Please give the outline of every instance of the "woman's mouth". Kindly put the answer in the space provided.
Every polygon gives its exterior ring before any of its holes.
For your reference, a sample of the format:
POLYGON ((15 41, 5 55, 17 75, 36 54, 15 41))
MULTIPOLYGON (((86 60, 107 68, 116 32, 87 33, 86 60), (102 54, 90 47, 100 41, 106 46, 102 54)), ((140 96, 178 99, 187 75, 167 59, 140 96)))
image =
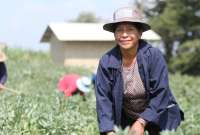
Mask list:
POLYGON ((129 43, 129 40, 120 40, 120 43, 125 44, 129 43))

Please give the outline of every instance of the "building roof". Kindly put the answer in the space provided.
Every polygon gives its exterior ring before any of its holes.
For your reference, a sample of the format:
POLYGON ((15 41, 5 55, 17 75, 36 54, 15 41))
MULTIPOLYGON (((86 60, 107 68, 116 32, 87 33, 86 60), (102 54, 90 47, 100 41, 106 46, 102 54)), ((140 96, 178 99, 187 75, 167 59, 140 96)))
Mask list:
MULTIPOLYGON (((46 29, 41 39, 41 42, 50 42, 50 39, 52 35, 56 36, 57 39, 61 41, 113 41, 114 39, 113 33, 103 30, 103 23, 69 23, 63 22, 61 23, 50 23, 46 29)), ((161 38, 158 34, 151 30, 147 30, 149 31, 144 32, 142 36, 143 39, 150 40, 161 40, 161 38)))

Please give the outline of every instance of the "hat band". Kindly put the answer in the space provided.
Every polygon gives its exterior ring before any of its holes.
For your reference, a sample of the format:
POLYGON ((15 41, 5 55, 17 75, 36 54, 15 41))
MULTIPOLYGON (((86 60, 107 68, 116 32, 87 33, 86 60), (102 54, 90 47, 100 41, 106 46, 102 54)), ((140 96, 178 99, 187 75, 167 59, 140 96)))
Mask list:
POLYGON ((122 18, 118 18, 117 20, 114 20, 114 22, 123 22, 127 21, 134 22, 143 22, 144 24, 145 21, 139 18, 127 17, 120 17, 122 18))

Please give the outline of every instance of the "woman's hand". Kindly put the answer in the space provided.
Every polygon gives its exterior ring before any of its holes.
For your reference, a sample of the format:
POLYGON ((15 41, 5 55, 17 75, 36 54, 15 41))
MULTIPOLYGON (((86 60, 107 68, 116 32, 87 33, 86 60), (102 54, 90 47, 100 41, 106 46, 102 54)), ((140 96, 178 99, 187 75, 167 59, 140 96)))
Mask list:
POLYGON ((116 134, 112 131, 107 133, 105 134, 107 135, 114 135, 116 134))
POLYGON ((5 87, 3 84, 0 84, 0 90, 3 90, 5 87))
POLYGON ((131 127, 129 131, 129 135, 133 135, 131 134, 136 135, 144 135, 144 130, 145 128, 143 124, 136 120, 131 127))

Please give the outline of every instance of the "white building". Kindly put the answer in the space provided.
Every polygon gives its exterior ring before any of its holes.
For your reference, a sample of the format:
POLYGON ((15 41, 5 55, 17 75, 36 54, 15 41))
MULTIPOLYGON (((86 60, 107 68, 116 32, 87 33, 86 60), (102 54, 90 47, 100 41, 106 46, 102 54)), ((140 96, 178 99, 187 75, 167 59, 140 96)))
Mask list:
MULTIPOLYGON (((74 65, 91 67, 95 67, 98 65, 98 61, 101 56, 107 51, 116 45, 115 44, 113 33, 108 32, 104 30, 103 29, 103 24, 101 23, 66 23, 62 22, 64 23, 51 23, 46 29, 41 39, 41 42, 45 42, 50 44, 50 52, 54 61, 58 64, 61 64, 66 66, 69 65, 74 65)), ((161 40, 161 37, 153 31, 151 30, 150 30, 143 33, 142 38, 147 40, 150 41, 157 41, 161 40)))

